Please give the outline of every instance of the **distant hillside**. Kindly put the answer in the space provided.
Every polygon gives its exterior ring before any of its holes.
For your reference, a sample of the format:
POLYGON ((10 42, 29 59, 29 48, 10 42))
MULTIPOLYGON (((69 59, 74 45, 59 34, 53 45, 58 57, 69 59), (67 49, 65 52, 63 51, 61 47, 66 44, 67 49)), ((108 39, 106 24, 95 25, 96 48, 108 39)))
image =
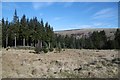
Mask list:
POLYGON ((55 31, 56 34, 65 35, 70 35, 68 36, 72 35, 77 37, 78 38, 84 37, 85 36, 89 36, 89 34, 90 34, 94 31, 100 31, 104 30, 106 34, 107 37, 111 39, 115 38, 114 37, 114 33, 116 32, 116 28, 95 28, 93 29, 77 29, 69 30, 55 31))

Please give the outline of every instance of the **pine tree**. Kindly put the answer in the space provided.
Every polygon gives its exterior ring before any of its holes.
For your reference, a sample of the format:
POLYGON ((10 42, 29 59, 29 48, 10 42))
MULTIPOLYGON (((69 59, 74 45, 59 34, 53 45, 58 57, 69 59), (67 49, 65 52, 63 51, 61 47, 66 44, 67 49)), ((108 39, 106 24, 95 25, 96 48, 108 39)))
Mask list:
POLYGON ((8 19, 6 22, 6 29, 5 32, 6 30, 5 36, 6 34, 6 48, 8 45, 8 19))
POLYGON ((115 42, 115 45, 116 49, 120 49, 120 29, 118 28, 115 33, 115 40, 114 38, 115 42))
POLYGON ((100 41, 99 42, 99 47, 100 49, 104 49, 105 47, 106 41, 107 43, 107 38, 104 30, 102 31, 100 31, 99 34, 100 41))
POLYGON ((4 45, 5 41, 4 43, 5 40, 5 30, 6 32, 5 25, 5 21, 3 17, 2 19, 2 47, 6 47, 4 46, 5 44, 4 45))
POLYGON ((23 46, 25 46, 25 42, 27 35, 26 37, 27 32, 26 34, 27 28, 27 23, 26 16, 24 14, 21 19, 21 29, 23 40, 23 46))
POLYGON ((12 26, 14 38, 14 45, 16 49, 16 40, 18 35, 19 25, 19 19, 18 18, 16 8, 15 11, 13 19, 13 28, 12 26))
POLYGON ((9 22, 8 20, 4 20, 4 17, 2 20, 2 46, 4 47, 11 46, 15 46, 15 47, 20 45, 25 46, 27 45, 36 47, 39 53, 39 51, 43 51, 49 49, 49 51, 53 51, 53 48, 61 49, 62 48, 81 49, 79 48, 92 49, 113 49, 115 45, 116 50, 120 48, 120 31, 118 28, 116 31, 115 35, 115 39, 113 40, 108 39, 104 30, 102 31, 94 31, 93 33, 89 34, 89 37, 85 37, 83 36, 82 38, 78 39, 73 35, 69 35, 64 36, 57 34, 54 33, 53 29, 49 23, 47 21, 44 25, 43 19, 42 19, 39 21, 36 17, 29 19, 30 18, 26 18, 25 13, 22 17, 19 22, 19 19, 17 15, 17 11, 15 10, 13 18, 13 21, 9 22), (46 46, 47 44, 47 48, 46 46))

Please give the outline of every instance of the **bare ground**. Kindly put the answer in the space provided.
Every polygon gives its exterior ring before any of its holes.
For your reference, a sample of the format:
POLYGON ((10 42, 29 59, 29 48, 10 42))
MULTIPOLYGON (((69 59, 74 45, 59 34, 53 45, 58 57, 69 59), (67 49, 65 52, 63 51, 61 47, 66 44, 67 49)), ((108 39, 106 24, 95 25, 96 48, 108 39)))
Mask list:
POLYGON ((49 52, 45 54, 44 53, 38 54, 34 54, 33 52, 35 51, 31 50, 17 50, 11 49, 7 51, 8 50, 3 49, 2 53, 2 77, 5 78, 37 78, 35 77, 40 78, 84 78, 89 77, 96 78, 94 77, 101 78, 110 78, 117 77, 118 71, 118 63, 117 59, 118 55, 118 51, 114 50, 88 50, 80 49, 82 50, 76 49, 68 49, 59 53, 49 52))

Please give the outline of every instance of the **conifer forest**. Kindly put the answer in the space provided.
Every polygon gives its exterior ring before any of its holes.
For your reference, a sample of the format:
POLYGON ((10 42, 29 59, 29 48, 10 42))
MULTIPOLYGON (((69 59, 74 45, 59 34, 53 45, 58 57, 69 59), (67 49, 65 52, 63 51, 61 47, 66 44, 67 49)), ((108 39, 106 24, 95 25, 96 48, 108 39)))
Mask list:
POLYGON ((36 17, 30 18, 32 19, 26 18, 26 17, 25 13, 20 20, 19 16, 17 15, 17 11, 16 9, 14 13, 13 20, 11 22, 6 19, 2 18, 2 47, 6 48, 6 47, 10 46, 15 48, 20 46, 24 47, 28 46, 31 47, 35 47, 35 50, 39 52, 43 50, 48 50, 52 51, 54 48, 61 49, 67 49, 65 48, 72 49, 120 49, 120 28, 116 29, 116 31, 114 35, 115 36, 112 40, 108 38, 107 37, 104 30, 99 32, 97 31, 92 32, 94 33, 89 34, 89 37, 83 37, 78 39, 72 35, 71 36, 65 35, 65 36, 54 33, 53 29, 54 27, 55 26, 51 26, 48 22, 44 22, 42 18, 40 19, 39 19, 36 17))

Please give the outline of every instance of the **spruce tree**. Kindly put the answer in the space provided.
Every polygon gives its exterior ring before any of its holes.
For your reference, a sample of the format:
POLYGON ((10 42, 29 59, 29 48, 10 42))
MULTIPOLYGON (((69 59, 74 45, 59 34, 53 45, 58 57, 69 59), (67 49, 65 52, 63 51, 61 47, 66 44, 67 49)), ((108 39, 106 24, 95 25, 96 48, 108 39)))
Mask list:
POLYGON ((118 28, 115 33, 115 40, 114 38, 115 42, 115 45, 116 49, 120 49, 120 29, 118 28))
POLYGON ((16 42, 18 34, 19 26, 19 19, 18 18, 16 8, 15 11, 13 18, 13 28, 12 26, 14 39, 14 45, 16 49, 16 42))

